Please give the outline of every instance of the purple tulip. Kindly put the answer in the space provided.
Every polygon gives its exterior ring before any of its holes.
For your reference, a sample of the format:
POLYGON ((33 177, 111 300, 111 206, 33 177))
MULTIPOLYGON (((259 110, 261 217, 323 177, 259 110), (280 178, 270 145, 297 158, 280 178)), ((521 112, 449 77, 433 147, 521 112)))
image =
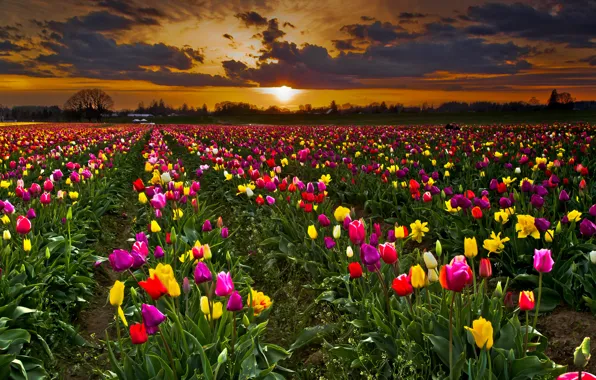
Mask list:
POLYGON ((215 293, 216 295, 221 297, 225 296, 229 296, 234 290, 234 285, 232 280, 231 273, 227 273, 222 271, 217 276, 216 286, 215 293))
POLYGON ((380 259, 380 255, 377 249, 373 246, 365 243, 360 248, 360 253, 361 259, 364 264, 368 266, 373 266, 378 263, 379 263, 380 259))
POLYGON ((543 197, 548 194, 548 190, 543 186, 541 185, 537 185, 535 186, 534 187, 534 192, 542 197, 543 197))
POLYGON ((546 232, 549 228, 551 224, 547 219, 543 218, 535 218, 535 222, 534 223, 536 227, 541 233, 546 232))
POLYGON ((327 227, 330 225, 330 221, 328 217, 324 214, 320 214, 318 217, 318 221, 321 226, 323 227, 327 227))
POLYGON ((594 217, 596 217, 596 204, 594 205, 592 205, 589 210, 589 214, 594 217))
POLYGON ((395 232, 395 230, 394 229, 390 229, 387 234, 387 242, 391 242, 391 243, 396 241, 395 232))
POLYGON ((268 195, 265 198, 268 205, 272 205, 275 204, 276 200, 276 199, 268 195))
POLYGON ((542 208, 544 204, 544 198, 537 194, 533 194, 531 197, 530 202, 531 203, 533 207, 538 209, 542 208))
POLYGON ((212 226, 210 221, 206 219, 202 227, 202 231, 204 232, 208 232, 212 230, 212 226))
POLYGON ((238 291, 234 291, 230 296, 227 301, 226 310, 233 312, 239 311, 243 309, 243 303, 242 298, 239 293, 238 291))
POLYGON ((4 202, 4 206, 3 210, 4 214, 13 214, 15 211, 15 207, 7 200, 5 201, 4 202))
POLYGON ((164 251, 162 247, 157 245, 154 251, 154 257, 157 259, 162 258, 164 255, 164 251))
POLYGON ((579 228, 580 232, 584 237, 589 238, 595 235, 596 233, 596 224, 595 224, 591 221, 587 219, 583 219, 580 223, 579 228))
POLYGON ((225 239, 229 236, 229 231, 227 227, 223 227, 221 230, 221 236, 224 240, 225 239))
POLYGON ((145 264, 146 262, 146 258, 142 254, 137 251, 131 251, 130 254, 133 258, 133 263, 132 268, 135 269, 139 268, 145 264))
POLYGON ((541 273, 547 273, 551 271, 553 267, 554 262, 551 255, 551 250, 547 249, 540 249, 542 250, 535 249, 534 256, 534 260, 533 265, 536 270, 541 273))
POLYGON ((28 219, 34 219, 36 218, 36 214, 34 209, 32 208, 31 208, 27 211, 27 213, 26 215, 28 219))
POLYGON ((142 304, 141 310, 143 321, 146 327, 157 327, 166 320, 166 316, 155 306, 146 304, 142 304))
POLYGON ((501 197, 499 201, 500 208, 505 209, 511 207, 512 204, 510 199, 505 197, 501 197))
POLYGON ((199 284, 207 282, 212 281, 212 274, 210 270, 207 265, 203 262, 201 260, 196 266, 194 271, 194 275, 195 283, 199 284))
POLYGON ((329 237, 325 237, 324 239, 324 243, 327 249, 331 249, 335 247, 336 244, 333 238, 329 237))
POLYGON ((113 253, 109 255, 109 261, 113 270, 117 272, 123 272, 127 270, 133 266, 134 260, 133 256, 129 252, 119 249, 115 249, 113 253))
POLYGON ((167 199, 165 195, 161 193, 157 193, 156 192, 150 201, 151 206, 156 209, 160 210, 164 208, 167 202, 167 199))
POLYGON ((570 200, 569 194, 564 189, 560 191, 559 197, 559 201, 564 202, 566 202, 570 200))

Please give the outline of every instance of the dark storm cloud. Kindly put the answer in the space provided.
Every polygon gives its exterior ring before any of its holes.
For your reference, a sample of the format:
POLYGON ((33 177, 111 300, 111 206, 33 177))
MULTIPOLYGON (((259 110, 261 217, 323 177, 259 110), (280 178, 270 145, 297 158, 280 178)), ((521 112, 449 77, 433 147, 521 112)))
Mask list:
POLYGON ((28 73, 26 69, 22 64, 14 62, 4 60, 0 59, 0 74, 9 74, 24 75, 28 73))
POLYGON ((315 45, 307 44, 302 47, 284 41, 271 44, 270 49, 261 55, 261 60, 266 62, 252 68, 239 61, 224 61, 224 69, 229 77, 258 83, 262 86, 274 86, 285 84, 303 88, 356 88, 364 86, 361 80, 408 77, 420 77, 439 71, 447 71, 457 73, 492 74, 515 74, 532 66, 522 58, 529 50, 511 43, 488 43, 481 39, 462 39, 453 41, 414 41, 392 46, 371 45, 362 53, 342 53, 336 57, 330 56, 326 48, 315 45), (276 63, 270 62, 274 58, 276 63))
POLYGON ((15 44, 8 40, 4 40, 6 41, 0 41, 0 54, 5 53, 14 53, 23 51, 28 50, 28 49, 21 46, 15 44))
POLYGON ((427 16, 426 14, 420 13, 403 12, 398 15, 398 17, 401 19, 410 19, 423 18, 427 16))
POLYGON ((513 37, 525 38, 530 40, 556 42, 563 43, 572 48, 595 48, 596 44, 590 40, 596 39, 596 0, 569 0, 555 6, 539 8, 520 3, 511 4, 493 3, 469 7, 467 14, 470 20, 480 23, 486 31, 491 29, 498 33, 513 37))
POLYGON ((133 2, 128 1, 110 0, 103 0, 98 3, 99 6, 107 9, 113 11, 129 16, 138 16, 158 18, 163 18, 167 15, 162 11, 156 8, 152 7, 139 7, 135 6, 133 2))
POLYGON ((262 32, 262 41, 264 45, 270 45, 278 39, 284 36, 286 33, 279 28, 279 24, 278 20, 274 18, 268 21, 268 28, 262 32))
POLYGON ((244 87, 248 86, 244 81, 225 77, 218 75, 211 75, 199 73, 183 72, 176 72, 166 69, 161 69, 157 71, 139 71, 123 73, 118 73, 110 72, 96 76, 100 79, 131 80, 136 80, 147 81, 155 84, 167 86, 196 87, 211 86, 223 86, 244 87))
POLYGON ((257 26, 265 26, 268 22, 267 18, 263 17, 258 13, 254 11, 246 11, 248 12, 239 13, 234 16, 243 22, 246 27, 257 26))
POLYGON ((406 39, 413 38, 414 34, 410 33, 400 25, 395 25, 389 22, 376 21, 371 24, 351 24, 342 26, 340 30, 345 33, 356 39, 366 41, 373 43, 378 43, 385 44, 400 39, 406 39))
POLYGON ((348 50, 361 50, 363 49, 354 45, 354 40, 350 39, 344 39, 342 40, 332 40, 333 45, 336 49, 341 51, 348 50))
POLYGON ((41 27, 56 33, 73 33, 78 31, 111 32, 129 30, 138 25, 138 21, 122 16, 111 13, 107 11, 100 11, 96 12, 92 12, 84 16, 68 18, 65 22, 51 21, 44 22, 40 21, 34 21, 41 27))
POLYGON ((582 59, 580 59, 580 62, 584 62, 589 64, 591 66, 596 66, 596 55, 593 55, 582 59))

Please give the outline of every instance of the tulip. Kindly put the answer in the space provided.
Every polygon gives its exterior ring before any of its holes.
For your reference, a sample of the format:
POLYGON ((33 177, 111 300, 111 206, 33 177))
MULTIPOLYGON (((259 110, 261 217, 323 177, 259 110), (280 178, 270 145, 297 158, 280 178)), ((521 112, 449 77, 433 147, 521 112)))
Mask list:
POLYGON ((330 225, 330 221, 329 219, 326 215, 322 214, 321 213, 318 217, 318 221, 319 223, 322 227, 326 227, 330 225))
POLYGON ((113 286, 110 291, 110 304, 113 306, 121 306, 123 302, 124 297, 124 293, 125 287, 123 282, 116 280, 113 286))
POLYGON ((168 293, 168 290, 157 275, 153 277, 149 277, 146 281, 140 281, 139 284, 149 295, 153 300, 156 300, 167 293, 168 293))
POLYGON ((425 253, 424 251, 423 258, 427 269, 433 269, 437 268, 438 264, 437 260, 431 252, 426 251, 425 253))
POLYGON ((318 235, 318 233, 315 226, 310 224, 307 230, 308 235, 312 240, 317 239, 318 235))
POLYGON ((564 202, 566 202, 570 200, 569 194, 564 189, 560 191, 559 197, 559 201, 564 202))
POLYGON ((337 222, 343 222, 346 217, 349 216, 350 212, 350 209, 342 206, 338 206, 334 212, 334 216, 337 222))
POLYGON ((592 263, 596 265, 596 251, 591 251, 589 254, 590 259, 592 263))
POLYGON ((397 261, 398 257, 397 252, 394 245, 390 243, 385 243, 378 246, 378 249, 381 257, 384 262, 390 265, 394 264, 397 261))
POLYGON ((400 297, 407 296, 413 293, 413 287, 410 280, 409 276, 405 274, 400 274, 397 278, 393 279, 392 288, 400 297))
POLYGON ((348 265, 348 269, 349 273, 351 279, 359 278, 362 277, 363 273, 362 267, 361 267, 360 263, 356 262, 352 262, 348 265))
POLYGON ((204 262, 199 262, 196 266, 194 272, 194 276, 195 282, 196 284, 200 284, 206 282, 212 281, 212 274, 210 270, 204 262))
POLYGON ((374 247, 366 243, 361 246, 360 254, 361 260, 365 265, 370 266, 377 266, 380 260, 380 254, 378 250, 374 247))
POLYGON ((590 337, 585 337, 580 346, 576 347, 574 353, 574 363, 575 367, 580 368, 580 369, 586 367, 589 361, 591 356, 590 349, 590 337))
POLYGON ((150 202, 153 208, 158 209, 162 209, 165 207, 167 200, 165 195, 161 193, 158 193, 154 194, 150 202))
POLYGON ((239 311, 243 309, 243 303, 242 298, 239 293, 240 292, 234 291, 230 296, 228 299, 226 306, 226 310, 233 312, 239 311))
POLYGON ((398 239, 403 239, 407 238, 409 234, 408 230, 406 226, 395 226, 394 230, 395 238, 398 239))
POLYGON ((162 258, 164 255, 164 251, 162 247, 157 245, 154 251, 154 257, 157 259, 162 258))
POLYGON ((113 253, 109 255, 109 261, 111 266, 114 271, 119 272, 123 272, 127 270, 133 266, 134 260, 133 256, 129 252, 119 249, 115 249, 113 253))
POLYGON ((131 325, 129 330, 132 344, 142 344, 148 341, 148 337, 145 326, 143 323, 138 323, 131 325))
POLYGON ((535 305, 535 301, 533 291, 522 291, 519 295, 519 306, 520 310, 524 311, 528 311, 533 310, 535 305))
POLYGON ((492 276, 492 268, 491 264, 490 259, 486 258, 482 258, 480 261, 479 272, 480 277, 484 278, 488 278, 492 276))
POLYGON ((146 304, 142 304, 141 310, 142 318, 143 316, 143 321, 146 327, 157 327, 166 320, 166 316, 155 306, 146 304))
POLYGON ((224 240, 225 239, 229 236, 229 231, 227 227, 222 227, 221 232, 221 236, 224 240))
POLYGON ((554 262, 551 256, 551 251, 548 249, 543 249, 539 250, 535 249, 534 254, 534 267, 539 273, 539 285, 537 305, 533 323, 532 327, 534 331, 535 329, 540 309, 541 296, 542 290, 542 281, 543 273, 547 273, 551 271, 553 267, 554 262))
POLYGON ((410 268, 409 276, 411 281, 412 286, 417 289, 422 288, 426 286, 426 274, 420 265, 419 264, 410 268))
POLYGON ((483 217, 483 213, 479 206, 474 206, 476 207, 472 208, 472 216, 476 219, 480 219, 483 217))
POLYGON ((133 182, 133 188, 135 191, 140 193, 141 192, 145 190, 145 186, 142 179, 140 178, 139 178, 133 182))
POLYGON ((591 221, 587 219, 583 219, 580 223, 579 229, 581 234, 586 238, 589 238, 595 235, 596 235, 596 224, 591 221))
POLYGON ((156 233, 161 231, 161 228, 157 222, 158 221, 152 220, 150 225, 150 229, 152 233, 156 233))
POLYGON ((338 240, 340 238, 341 234, 341 227, 339 225, 335 225, 337 226, 334 226, 332 234, 334 239, 338 240))
POLYGON ((50 193, 46 192, 44 192, 40 197, 40 203, 44 205, 47 205, 51 203, 51 197, 50 193))
POLYGON ((457 256, 451 260, 450 264, 445 265, 441 268, 439 280, 443 288, 455 292, 461 292, 465 286, 469 284, 473 279, 473 275, 471 269, 466 262, 464 256, 457 256))
POLYGON ((3 233, 3 240, 10 240, 11 238, 11 234, 9 230, 4 230, 3 233))
POLYGON ((25 238, 23 241, 23 250, 26 252, 30 252, 32 247, 30 239, 25 238))
POLYGON ((473 321, 472 328, 465 326, 465 329, 471 332, 474 338, 476 345, 481 349, 485 348, 489 351, 493 345, 493 328, 491 322, 481 317, 478 319, 473 321))
POLYGON ((216 295, 221 297, 228 296, 234 291, 234 285, 232 280, 231 273, 221 272, 217 275, 216 287, 215 292, 216 295))
POLYGON ((353 250, 351 246, 348 246, 346 249, 346 256, 349 258, 353 257, 353 250))
POLYGON ((188 277, 184 277, 183 282, 183 291, 185 295, 188 295, 190 293, 191 289, 190 283, 188 277))
POLYGON ((464 255, 468 258, 473 258, 478 254, 478 250, 476 238, 472 237, 473 238, 465 238, 464 241, 464 255))
POLYGON ((34 209, 32 208, 30 208, 27 212, 26 216, 28 216, 26 217, 30 219, 34 219, 36 218, 36 214, 34 209))
POLYGON ((32 227, 31 221, 25 216, 21 215, 17 218, 16 227, 16 229, 17 233, 22 234, 26 234, 30 232, 32 227))
POLYGON ((360 245, 364 242, 366 237, 366 233, 364 228, 364 224, 359 220, 355 220, 357 221, 352 221, 349 225, 349 237, 352 243, 356 245, 360 245))
MULTIPOLYGON (((580 376, 579 372, 569 372, 564 374, 557 377, 557 380, 580 380, 580 376)), ((591 373, 581 371, 581 380, 596 380, 596 375, 591 374, 591 373)))

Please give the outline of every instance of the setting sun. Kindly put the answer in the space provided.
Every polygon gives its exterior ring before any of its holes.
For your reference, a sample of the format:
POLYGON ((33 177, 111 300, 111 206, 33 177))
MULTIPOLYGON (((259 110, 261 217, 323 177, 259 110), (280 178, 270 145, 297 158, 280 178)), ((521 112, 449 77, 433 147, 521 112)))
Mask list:
POLYGON ((279 87, 265 88, 261 90, 265 93, 273 95, 282 103, 286 103, 292 100, 296 94, 300 93, 300 91, 284 85, 284 86, 279 87))

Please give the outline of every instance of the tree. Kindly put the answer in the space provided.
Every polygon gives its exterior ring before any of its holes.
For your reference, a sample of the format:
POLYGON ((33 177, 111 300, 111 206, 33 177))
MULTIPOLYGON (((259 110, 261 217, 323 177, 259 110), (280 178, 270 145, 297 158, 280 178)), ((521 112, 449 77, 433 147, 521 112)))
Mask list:
POLYGON ((528 102, 529 105, 534 107, 539 106, 540 106, 540 102, 536 97, 532 97, 528 102))
POLYGON ((78 120, 84 117, 90 121, 94 118, 101 122, 102 114, 110 110, 114 105, 112 98, 102 90, 97 88, 95 89, 84 89, 71 96, 64 105, 65 111, 78 120))
POLYGON ((332 113, 336 113, 338 112, 338 108, 336 103, 333 99, 330 105, 330 109, 332 113))
POLYGON ((558 104, 558 94, 556 89, 552 89, 554 90, 551 93, 551 94, 547 103, 549 108, 557 108, 558 104))

